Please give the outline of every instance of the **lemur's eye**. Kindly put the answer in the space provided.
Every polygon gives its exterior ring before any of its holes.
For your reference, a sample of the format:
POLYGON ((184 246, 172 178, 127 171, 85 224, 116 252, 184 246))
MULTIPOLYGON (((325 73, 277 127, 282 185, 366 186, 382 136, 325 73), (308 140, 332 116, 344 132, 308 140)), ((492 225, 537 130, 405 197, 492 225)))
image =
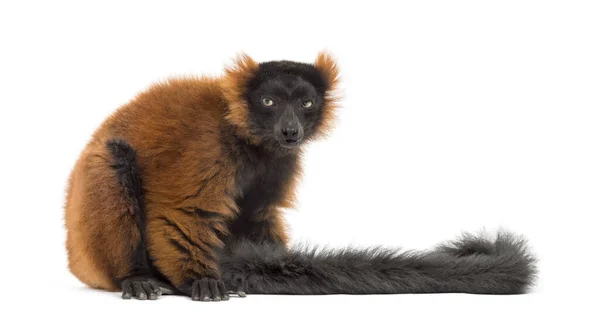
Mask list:
POLYGON ((262 100, 262 104, 265 106, 269 107, 274 105, 275 103, 272 99, 268 98, 263 98, 262 100))
POLYGON ((307 108, 311 107, 313 104, 313 102, 309 100, 310 101, 306 101, 302 103, 302 107, 307 108))

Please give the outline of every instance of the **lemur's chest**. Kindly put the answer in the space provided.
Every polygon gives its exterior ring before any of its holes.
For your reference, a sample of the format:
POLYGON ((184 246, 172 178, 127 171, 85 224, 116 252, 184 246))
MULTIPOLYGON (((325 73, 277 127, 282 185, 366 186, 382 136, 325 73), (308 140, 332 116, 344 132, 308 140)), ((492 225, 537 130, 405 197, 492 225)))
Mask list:
POLYGON ((287 190, 287 186, 296 172, 297 160, 296 156, 291 156, 279 158, 270 158, 267 156, 257 156, 247 158, 239 162, 238 169, 236 172, 236 187, 238 195, 236 202, 240 210, 240 214, 253 214, 269 205, 276 204, 284 195, 287 190))
POLYGON ((229 228, 230 234, 229 241, 234 241, 241 238, 257 241, 275 241, 279 239, 272 236, 273 219, 277 213, 277 207, 288 194, 289 190, 289 184, 296 174, 297 156, 272 159, 267 157, 251 158, 239 162, 236 174, 236 185, 237 191, 236 204, 239 210, 236 219, 231 221, 229 228))

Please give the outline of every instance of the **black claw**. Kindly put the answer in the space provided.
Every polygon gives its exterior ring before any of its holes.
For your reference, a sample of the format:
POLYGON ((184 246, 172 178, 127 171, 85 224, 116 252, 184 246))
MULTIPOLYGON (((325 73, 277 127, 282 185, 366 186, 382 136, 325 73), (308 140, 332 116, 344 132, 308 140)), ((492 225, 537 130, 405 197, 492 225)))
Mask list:
POLYGON ((232 282, 234 287, 237 287, 236 292, 236 293, 240 291, 245 291, 246 289, 245 290, 246 281, 244 277, 239 275, 234 277, 232 282))
POLYGON ((149 282, 150 287, 156 296, 158 297, 162 295, 162 290, 157 284, 152 281, 149 282))
POLYGON ((210 291, 213 301, 220 301, 221 299, 221 294, 219 290, 217 281, 215 280, 211 280, 209 283, 210 291))
POLYGON ((191 293, 192 300, 197 301, 201 300, 200 299, 200 294, 199 283, 198 281, 194 281, 192 284, 191 293))
POLYGON ((227 289, 226 289, 223 281, 218 281, 217 283, 219 294, 222 296, 228 296, 227 289))
POLYGON ((125 299, 131 299, 132 297, 132 290, 131 283, 127 281, 125 282, 123 282, 122 287, 123 295, 122 293, 122 298, 125 299))
POLYGON ((156 294, 154 292, 151 288, 149 284, 149 282, 142 282, 141 285, 144 292, 147 297, 147 299, 152 300, 156 300, 157 298, 156 294))
POLYGON ((135 281, 132 283, 134 296, 141 300, 145 300, 146 298, 146 296, 144 292, 143 291, 142 286, 140 281, 135 281))
POLYGON ((147 295, 143 292, 140 292, 137 297, 138 297, 139 300, 145 300, 147 299, 147 295))
POLYGON ((208 278, 204 278, 199 281, 200 299, 204 301, 209 301, 211 298, 209 284, 209 280, 208 278))

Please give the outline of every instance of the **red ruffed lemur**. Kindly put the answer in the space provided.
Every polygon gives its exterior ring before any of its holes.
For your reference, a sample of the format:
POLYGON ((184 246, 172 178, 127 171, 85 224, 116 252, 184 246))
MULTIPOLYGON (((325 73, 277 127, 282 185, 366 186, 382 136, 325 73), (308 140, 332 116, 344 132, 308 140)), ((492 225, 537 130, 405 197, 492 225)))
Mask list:
POLYGON ((297 294, 439 292, 516 293, 524 291, 531 281, 533 260, 525 250, 522 242, 505 233, 493 242, 471 236, 428 253, 403 253, 377 248, 364 251, 346 250, 323 253, 290 249, 281 210, 293 206, 295 186, 300 172, 301 147, 307 142, 323 136, 332 127, 337 101, 338 68, 330 55, 321 52, 312 64, 284 61, 258 63, 242 54, 221 78, 195 77, 173 79, 154 85, 109 117, 94 134, 74 167, 69 182, 66 203, 67 246, 70 271, 86 285, 111 291, 122 291, 122 298, 155 299, 162 294, 183 294, 200 301, 229 300, 229 292, 297 294), (488 270, 478 274, 473 268, 488 270))

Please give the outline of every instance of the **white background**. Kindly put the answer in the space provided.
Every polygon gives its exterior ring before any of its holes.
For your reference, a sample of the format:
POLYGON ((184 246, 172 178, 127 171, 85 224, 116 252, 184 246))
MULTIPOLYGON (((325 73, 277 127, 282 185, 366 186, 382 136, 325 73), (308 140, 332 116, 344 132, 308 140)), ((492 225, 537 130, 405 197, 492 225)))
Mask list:
POLYGON ((338 316, 444 317, 533 318, 543 314, 597 316, 598 244, 596 216, 600 211, 600 11, 597 1, 437 1, 338 3, 301 1, 253 2, 237 3, 221 1, 167 2, 110 2, 4 1, 0 5, 0 178, 1 312, 17 317, 35 313, 65 317, 217 317, 224 318, 338 316), (305 179, 299 190, 299 208, 287 214, 293 241, 342 246, 367 246, 377 244, 425 249, 466 231, 495 230, 500 226, 526 236, 540 259, 538 284, 530 295, 512 296, 434 295, 356 296, 252 296, 223 303, 195 303, 184 297, 165 296, 157 302, 122 301, 118 294, 87 289, 67 271, 62 208, 67 175, 92 132, 106 116, 153 82, 172 76, 191 74, 219 75, 237 52, 245 51, 257 60, 286 59, 311 62, 321 48, 337 56, 342 72, 345 97, 337 129, 327 140, 310 145, 305 161, 305 179))

